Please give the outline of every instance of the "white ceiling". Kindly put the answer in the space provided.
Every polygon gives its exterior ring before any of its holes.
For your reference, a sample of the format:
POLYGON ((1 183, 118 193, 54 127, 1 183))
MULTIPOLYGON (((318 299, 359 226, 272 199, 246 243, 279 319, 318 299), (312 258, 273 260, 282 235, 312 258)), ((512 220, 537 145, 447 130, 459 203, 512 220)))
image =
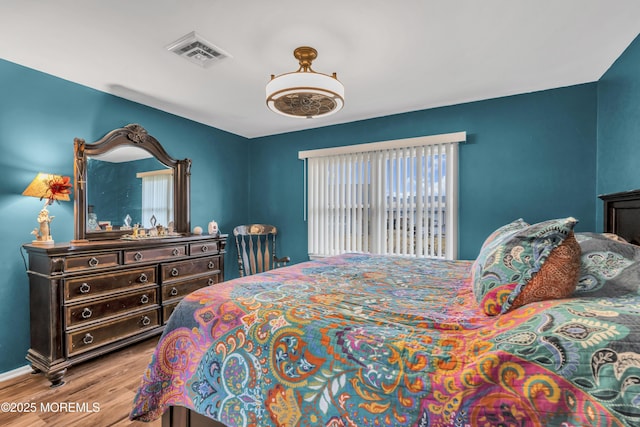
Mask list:
POLYGON ((597 81, 640 31, 640 0, 327 0, 319 1, 283 0, 218 1, 214 0, 0 0, 0 58, 249 138, 336 124, 386 115, 589 82, 597 81), (264 88, 271 76, 296 70, 299 66, 292 53, 295 48, 306 44, 319 50, 313 69, 328 74, 336 72, 345 87, 345 107, 340 113, 321 119, 297 119, 280 116, 266 109, 264 88), (166 50, 167 46, 192 30, 233 56, 204 69, 166 50))

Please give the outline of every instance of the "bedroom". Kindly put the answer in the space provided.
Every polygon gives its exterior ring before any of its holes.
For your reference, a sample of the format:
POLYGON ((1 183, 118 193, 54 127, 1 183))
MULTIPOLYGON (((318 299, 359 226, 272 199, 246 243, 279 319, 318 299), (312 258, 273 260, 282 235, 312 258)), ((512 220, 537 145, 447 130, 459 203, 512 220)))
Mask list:
MULTIPOLYGON (((169 114, 25 67, 3 59, 0 64, 3 93, 0 103, 0 134, 5 172, 2 215, 4 226, 2 273, 4 278, 0 291, 0 372, 8 372, 25 365, 24 355, 29 347, 28 280, 17 248, 29 240, 39 202, 20 196, 27 182, 40 170, 72 175, 72 143, 74 136, 96 141, 108 131, 128 123, 140 123, 161 139, 171 153, 195 159, 192 181, 192 224, 203 225, 214 217, 226 233, 236 224, 249 221, 281 223, 280 251, 298 262, 306 259, 306 226, 302 217, 303 188, 300 182, 303 167, 297 157, 298 150, 466 130, 472 137, 462 151, 460 162, 460 259, 474 259, 485 236, 500 225, 522 215, 529 221, 572 215, 580 219, 580 230, 602 230, 602 214, 597 195, 640 188, 640 181, 633 160, 639 149, 636 142, 638 133, 640 42, 633 37, 617 48, 621 54, 602 77, 578 85, 394 115, 332 126, 250 139, 169 114), (252 164, 280 165, 274 169, 246 168, 245 158, 252 164)), ((73 238, 73 207, 70 202, 54 206, 53 236, 58 242, 73 238)), ((290 57, 281 66, 284 71, 293 64, 290 57)), ((233 266, 232 252, 228 254, 228 266, 233 266)))

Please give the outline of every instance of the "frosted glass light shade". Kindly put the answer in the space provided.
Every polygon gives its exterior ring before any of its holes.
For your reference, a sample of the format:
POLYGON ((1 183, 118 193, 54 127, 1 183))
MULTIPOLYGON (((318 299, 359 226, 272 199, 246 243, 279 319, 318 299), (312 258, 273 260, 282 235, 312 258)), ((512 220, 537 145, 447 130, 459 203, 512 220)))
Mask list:
POLYGON ((299 71, 285 74, 273 78, 266 86, 266 98, 268 107, 275 112, 289 117, 306 118, 313 118, 330 115, 339 111, 344 106, 344 85, 334 77, 312 71, 308 72, 299 71))

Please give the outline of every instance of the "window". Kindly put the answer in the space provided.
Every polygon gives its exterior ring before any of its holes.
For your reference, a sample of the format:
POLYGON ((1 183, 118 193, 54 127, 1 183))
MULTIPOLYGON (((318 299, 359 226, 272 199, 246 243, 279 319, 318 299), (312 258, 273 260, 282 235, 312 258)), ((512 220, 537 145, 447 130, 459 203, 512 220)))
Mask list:
POLYGON ((352 251, 450 259, 457 258, 457 182, 458 142, 466 141, 466 132, 300 152, 299 158, 306 159, 308 231, 308 250, 310 257, 328 256, 352 251))
POLYGON ((173 172, 170 168, 161 170, 137 173, 137 177, 142 179, 142 226, 147 228, 151 226, 151 217, 155 216, 157 224, 167 227, 169 222, 174 220, 174 215, 173 208, 174 204, 173 189, 173 172))

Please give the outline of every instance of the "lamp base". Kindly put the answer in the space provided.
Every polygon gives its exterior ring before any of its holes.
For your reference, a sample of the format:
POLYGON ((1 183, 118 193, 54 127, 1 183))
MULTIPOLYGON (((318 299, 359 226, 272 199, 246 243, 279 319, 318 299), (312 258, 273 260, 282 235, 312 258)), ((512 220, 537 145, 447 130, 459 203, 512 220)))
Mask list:
POLYGON ((32 245, 36 246, 45 247, 49 247, 54 246, 54 240, 33 240, 32 243, 32 245))

